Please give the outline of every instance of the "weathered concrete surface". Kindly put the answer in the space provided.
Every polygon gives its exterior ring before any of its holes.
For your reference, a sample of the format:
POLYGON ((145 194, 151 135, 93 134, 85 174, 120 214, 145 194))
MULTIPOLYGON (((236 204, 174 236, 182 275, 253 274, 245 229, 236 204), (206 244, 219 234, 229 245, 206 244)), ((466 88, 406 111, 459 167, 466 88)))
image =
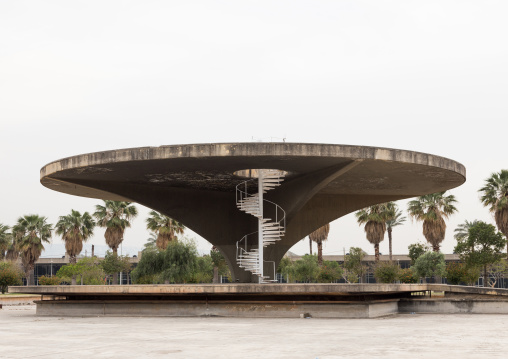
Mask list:
POLYGON ((17 305, 23 305, 34 304, 34 301, 42 299, 40 295, 0 295, 0 305, 4 306, 17 305))
POLYGON ((387 300, 385 301, 325 303, 273 302, 252 302, 244 303, 240 302, 210 303, 192 301, 182 302, 144 301, 37 301, 37 316, 97 316, 166 317, 234 317, 257 318, 298 318, 308 316, 314 318, 375 318, 398 313, 398 300, 387 300))
POLYGON ((435 284, 335 284, 313 283, 271 284, 258 285, 258 284, 237 283, 235 284, 187 284, 108 286, 101 285, 93 286, 83 286, 79 285, 73 286, 9 286, 9 293, 25 293, 45 295, 73 295, 90 294, 113 295, 117 296, 134 294, 143 295, 157 295, 161 294, 168 295, 193 294, 255 294, 278 295, 299 295, 316 294, 331 295, 336 294, 345 295, 349 294, 354 295, 361 293, 387 293, 420 292, 428 291, 443 292, 447 295, 452 294, 468 294, 480 296, 508 297, 508 289, 504 289, 435 284))
POLYGON ((149 318, 109 317, 35 317, 35 306, 5 308, 0 311, 0 357, 7 359, 32 358, 52 359, 85 358, 244 358, 285 359, 388 358, 392 359, 423 358, 461 358, 465 359, 506 358, 508 344, 507 315, 397 315, 374 319, 313 319, 213 318, 175 318, 153 317, 149 318))
POLYGON ((456 299, 442 298, 432 299, 427 298, 425 299, 402 299, 399 303, 398 309, 400 313, 428 313, 451 314, 467 313, 470 314, 508 314, 508 301, 506 298, 503 300, 489 299, 474 299, 468 298, 456 299))
MULTIPOLYGON (((202 144, 136 148, 79 155, 50 163, 41 169, 41 182, 44 186, 62 192, 80 196, 105 199, 134 201, 175 218, 219 248, 226 258, 235 280, 248 283, 253 279, 250 273, 239 268, 235 262, 236 242, 246 234, 258 230, 255 218, 238 210, 235 204, 235 186, 244 180, 233 173, 245 169, 269 168, 287 171, 288 175, 282 185, 266 194, 267 199, 280 205, 287 213, 287 231, 283 240, 265 249, 265 260, 278 262, 294 244, 319 227, 349 213, 372 204, 412 197, 457 187, 465 182, 465 167, 456 162, 439 156, 401 150, 370 147, 320 144, 278 143, 231 143, 227 144, 202 144)), ((264 212, 269 216, 270 208, 266 207, 264 212)), ((264 272, 270 273, 268 266, 264 272)))

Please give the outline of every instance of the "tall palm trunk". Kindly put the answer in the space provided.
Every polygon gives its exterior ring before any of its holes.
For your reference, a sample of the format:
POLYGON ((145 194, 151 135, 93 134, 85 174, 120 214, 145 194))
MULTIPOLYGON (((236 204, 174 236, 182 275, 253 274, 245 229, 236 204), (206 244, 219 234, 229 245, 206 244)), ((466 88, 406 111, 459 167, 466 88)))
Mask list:
POLYGON ((375 253, 375 261, 378 262, 380 258, 379 249, 379 243, 377 243, 374 245, 375 253))
POLYGON ((35 285, 34 265, 28 264, 27 268, 25 273, 27 281, 27 286, 31 286, 35 285))
POLYGON ((389 260, 392 261, 392 229, 390 226, 387 230, 388 234, 389 244, 389 260))
POLYGON ((433 244, 433 251, 435 252, 439 252, 440 250, 440 246, 439 244, 435 244, 434 246, 433 244))
MULTIPOLYGON (((112 285, 117 285, 118 283, 118 272, 116 272, 113 274, 112 285)), ((116 247, 112 250, 113 252, 113 254, 116 258, 117 256, 117 249, 116 247)))
POLYGON ((322 266, 323 262, 322 245, 322 242, 321 240, 317 242, 318 254, 318 265, 321 266, 322 266))
POLYGON ((309 242, 310 250, 309 254, 312 255, 312 241, 309 237, 309 242))

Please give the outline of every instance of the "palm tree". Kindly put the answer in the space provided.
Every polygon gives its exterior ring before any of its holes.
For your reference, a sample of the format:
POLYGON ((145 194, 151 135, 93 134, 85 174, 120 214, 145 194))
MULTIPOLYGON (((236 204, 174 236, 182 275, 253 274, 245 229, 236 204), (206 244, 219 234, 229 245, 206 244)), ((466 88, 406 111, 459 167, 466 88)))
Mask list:
POLYGON ((8 249, 12 239, 11 234, 7 231, 11 228, 10 227, 6 225, 4 225, 0 223, 0 260, 3 260, 8 249))
POLYGON ((389 254, 390 262, 392 259, 392 231, 394 227, 401 225, 406 221, 406 217, 402 216, 402 211, 399 209, 397 204, 393 202, 388 202, 387 206, 389 211, 390 211, 389 215, 389 219, 385 222, 386 224, 386 229, 388 234, 389 244, 389 254))
POLYGON ((137 216, 137 208, 129 202, 106 200, 104 202, 104 206, 100 205, 96 205, 96 210, 93 215, 97 220, 97 225, 101 227, 106 228, 105 235, 106 244, 111 248, 113 252, 116 256, 118 248, 122 242, 125 229, 131 226, 130 220, 137 216))
POLYGON ((79 211, 71 210, 71 214, 64 216, 60 216, 55 228, 55 233, 62 236, 62 238, 65 243, 66 252, 69 256, 69 261, 72 265, 76 263, 76 257, 82 250, 84 241, 85 243, 93 234, 93 230, 95 226, 95 222, 89 213, 85 212, 82 216, 79 211))
MULTIPOLYGON (((137 208, 129 202, 106 200, 104 202, 104 206, 100 205, 96 205, 96 210, 93 215, 97 220, 97 225, 106 228, 105 234, 104 234, 107 245, 111 248, 114 256, 117 256, 117 252, 118 248, 122 242, 125 229, 131 226, 130 220, 137 216, 137 208)), ((113 284, 118 284, 118 273, 113 273, 113 284)))
POLYGON ((19 218, 16 224, 12 229, 12 234, 16 243, 15 244, 21 255, 27 278, 27 285, 34 285, 34 281, 33 270, 36 262, 44 249, 43 242, 49 243, 50 241, 52 229, 52 225, 48 223, 46 217, 35 215, 28 215, 19 218))
MULTIPOLYGON (((494 214, 496 224, 500 232, 502 232, 508 239, 508 170, 502 170, 498 173, 493 173, 490 177, 485 180, 485 185, 478 191, 483 193, 482 194, 480 199, 484 206, 489 206, 490 211, 494 214)), ((508 253, 508 246, 507 251, 508 253)))
POLYGON ((155 211, 152 211, 148 214, 151 216, 146 219, 147 229, 153 232, 157 235, 156 246, 161 250, 165 250, 167 246, 170 241, 177 240, 176 234, 181 234, 185 231, 185 226, 172 218, 163 214, 159 213, 155 211))
POLYGON ((380 204, 376 204, 358 211, 355 214, 359 225, 365 224, 364 231, 365 229, 367 240, 374 245, 375 253, 375 260, 379 262, 379 244, 384 238, 384 234, 386 230, 386 222, 390 217, 391 213, 387 203, 380 204))
POLYGON ((457 208, 453 204, 457 202, 454 195, 445 196, 445 191, 443 191, 418 197, 417 199, 413 200, 408 203, 408 213, 411 218, 423 222, 423 234, 428 242, 432 245, 434 252, 438 252, 440 248, 440 243, 445 239, 446 224, 444 219, 457 212, 457 208))
POLYGON ((142 250, 151 250, 157 248, 156 245, 157 239, 157 235, 153 234, 155 233, 150 233, 149 237, 144 245, 144 249, 142 250))
POLYGON ((322 266, 323 261, 322 252, 322 243, 327 240, 330 228, 330 224, 326 224, 315 231, 309 234, 309 240, 317 243, 318 251, 318 266, 322 266))
POLYGON ((469 229, 478 224, 480 222, 477 220, 470 222, 466 220, 465 219, 465 223, 458 225, 458 227, 453 231, 455 232, 454 237, 457 241, 462 240, 468 237, 469 235, 469 229))

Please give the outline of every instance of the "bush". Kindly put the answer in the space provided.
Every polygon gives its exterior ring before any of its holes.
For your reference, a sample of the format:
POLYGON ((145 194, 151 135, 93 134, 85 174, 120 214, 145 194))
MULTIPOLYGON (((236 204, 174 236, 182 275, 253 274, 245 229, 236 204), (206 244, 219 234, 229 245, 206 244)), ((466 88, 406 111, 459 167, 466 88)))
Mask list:
POLYGON ((464 281, 465 276, 466 278, 467 270, 465 263, 451 262, 446 265, 446 274, 447 282, 448 284, 457 285, 461 282, 464 281))
MULTIPOLYGON (((172 283, 185 283, 193 281, 193 276, 196 272, 197 262, 197 251, 193 242, 189 241, 171 241, 164 251, 150 250, 145 250, 137 266, 132 272, 132 279, 134 283, 138 284, 148 278, 153 278, 154 283, 165 283, 166 281, 172 283)), ((206 263, 201 264, 206 265, 206 263)))
POLYGON ((417 276, 423 278, 435 276, 442 276, 446 275, 444 254, 437 252, 426 252, 417 259, 413 267, 417 276))
POLYGON ((22 279, 23 275, 19 267, 13 262, 6 261, 4 262, 0 262, 0 288, 3 295, 6 292, 9 286, 22 285, 22 279))
POLYGON ((320 269, 317 279, 318 283, 331 283, 341 278, 343 273, 342 269, 337 262, 329 261, 323 261, 323 265, 320 269))
POLYGON ((398 279, 399 267, 395 264, 391 262, 387 261, 388 262, 379 262, 375 265, 374 270, 374 275, 378 283, 392 283, 398 279))
POLYGON ((301 259, 294 262, 291 268, 291 274, 295 281, 302 282, 316 282, 320 271, 320 268, 318 264, 316 255, 304 255, 301 259))
POLYGON ((41 276, 37 279, 39 280, 39 285, 44 285, 42 286, 49 285, 59 285, 62 281, 62 279, 56 276, 51 277, 41 276))
POLYGON ((399 281, 402 283, 407 284, 411 284, 418 283, 418 278, 415 274, 413 270, 411 268, 408 268, 404 269, 400 269, 399 272, 399 281))
POLYGON ((466 266, 466 270, 463 277, 462 276, 462 281, 466 283, 467 285, 472 286, 473 286, 478 279, 481 273, 481 268, 479 267, 473 267, 467 268, 466 266))
POLYGON ((95 257, 86 257, 81 259, 75 264, 69 264, 64 266, 60 268, 56 274, 62 280, 60 282, 71 283, 72 277, 75 276, 77 277, 77 282, 86 285, 105 285, 105 273, 100 264, 99 260, 95 257))
POLYGON ((207 255, 196 258, 196 265, 190 279, 189 278, 189 283, 211 283, 213 280, 213 269, 214 265, 213 261, 211 257, 207 255))

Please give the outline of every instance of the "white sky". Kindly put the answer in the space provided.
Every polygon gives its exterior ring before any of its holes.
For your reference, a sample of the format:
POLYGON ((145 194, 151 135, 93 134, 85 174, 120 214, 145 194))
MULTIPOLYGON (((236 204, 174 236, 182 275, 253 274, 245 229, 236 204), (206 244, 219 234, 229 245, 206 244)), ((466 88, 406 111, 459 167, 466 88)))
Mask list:
MULTIPOLYGON (((129 147, 216 142, 244 142, 287 137, 287 141, 378 146, 426 152, 451 158, 467 166, 467 183, 451 192, 458 197, 460 212, 450 219, 443 250, 450 254, 454 248, 453 229, 466 219, 494 220, 479 202, 477 191, 491 172, 508 168, 507 136, 508 124, 508 1, 292 1, 5 1, 0 6, 0 222, 12 226, 20 215, 35 213, 47 216, 52 224, 72 209, 91 212, 100 201, 70 196, 49 190, 39 184, 39 169, 52 160, 83 153, 129 147)), ((324 254, 341 254, 343 247, 360 246, 369 253, 374 252, 352 214, 333 222, 324 254)), ((140 249, 148 236, 144 222, 148 209, 142 208, 131 229, 126 230, 123 251, 133 254, 140 249)), ((394 253, 407 253, 407 245, 423 239, 421 224, 409 223, 394 230, 394 253)), ((106 249, 102 229, 97 229, 95 237, 86 244, 87 251, 94 243, 100 255, 106 249)), ((55 237, 43 256, 65 254, 61 239, 55 237)), ((291 251, 302 254, 309 250, 307 240, 294 246, 291 251)), ((209 244, 198 238, 199 250, 208 252, 209 244)), ((388 253, 388 240, 381 243, 381 252, 388 253)))

